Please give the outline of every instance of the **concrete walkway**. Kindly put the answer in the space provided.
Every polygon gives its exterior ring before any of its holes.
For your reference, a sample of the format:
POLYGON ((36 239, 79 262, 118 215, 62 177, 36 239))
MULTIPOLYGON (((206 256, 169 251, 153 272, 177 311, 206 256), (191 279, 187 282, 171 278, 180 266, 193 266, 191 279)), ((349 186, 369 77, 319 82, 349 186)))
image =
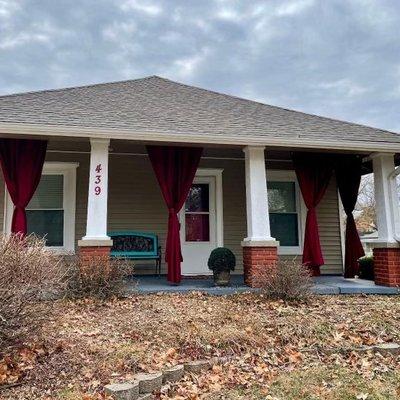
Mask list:
POLYGON ((391 295, 400 294, 400 288, 394 288, 382 286, 378 286, 372 281, 360 279, 346 279, 341 276, 322 276, 314 278, 315 282, 313 290, 316 294, 380 294, 391 295))
MULTIPOLYGON (((180 285, 172 285, 168 283, 165 276, 158 277, 154 276, 140 276, 134 277, 128 285, 127 290, 128 293, 140 293, 177 292, 181 293, 193 291, 200 291, 215 295, 221 295, 252 291, 256 291, 256 289, 252 289, 244 285, 243 276, 234 275, 232 278, 231 286, 227 287, 214 287, 213 277, 205 278, 199 278, 183 279, 180 285)), ((360 279, 346 279, 340 276, 321 276, 314 279, 315 283, 313 289, 314 293, 322 295, 347 294, 382 294, 389 295, 400 294, 400 289, 374 285, 374 282, 360 279)))

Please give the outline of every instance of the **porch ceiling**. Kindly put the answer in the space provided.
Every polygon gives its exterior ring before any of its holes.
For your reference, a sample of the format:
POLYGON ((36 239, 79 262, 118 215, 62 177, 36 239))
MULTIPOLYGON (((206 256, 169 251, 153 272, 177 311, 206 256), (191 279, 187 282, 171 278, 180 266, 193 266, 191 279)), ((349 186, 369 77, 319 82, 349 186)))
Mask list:
MULTIPOLYGON (((49 138, 48 149, 51 152, 81 152, 90 153, 90 143, 88 139, 76 138, 66 139, 68 138, 49 138)), ((203 157, 207 158, 244 160, 243 146, 230 146, 204 145, 203 157)), ((111 140, 110 145, 110 155, 117 155, 122 154, 143 155, 147 154, 146 146, 143 142, 128 140, 111 140)), ((266 147, 266 158, 267 164, 279 162, 288 162, 292 160, 291 153, 298 151, 304 151, 304 149, 299 148, 283 149, 266 147)), ((328 154, 337 153, 356 153, 366 157, 369 154, 364 153, 347 151, 317 150, 313 149, 314 152, 323 152, 328 154)), ((161 142, 156 144, 166 144, 161 142)))

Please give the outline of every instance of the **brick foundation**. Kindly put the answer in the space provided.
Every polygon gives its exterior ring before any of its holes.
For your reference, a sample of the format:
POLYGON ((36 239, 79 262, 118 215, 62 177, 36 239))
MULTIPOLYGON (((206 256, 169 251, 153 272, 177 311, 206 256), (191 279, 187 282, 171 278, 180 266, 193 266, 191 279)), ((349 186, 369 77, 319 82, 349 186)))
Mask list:
POLYGON ((245 284, 251 287, 257 287, 261 281, 271 274, 273 274, 276 267, 278 257, 277 254, 277 247, 263 247, 243 246, 243 256, 244 278, 245 284))
POLYGON ((375 284, 384 286, 395 287, 400 287, 400 248, 374 248, 373 250, 374 266, 375 284))

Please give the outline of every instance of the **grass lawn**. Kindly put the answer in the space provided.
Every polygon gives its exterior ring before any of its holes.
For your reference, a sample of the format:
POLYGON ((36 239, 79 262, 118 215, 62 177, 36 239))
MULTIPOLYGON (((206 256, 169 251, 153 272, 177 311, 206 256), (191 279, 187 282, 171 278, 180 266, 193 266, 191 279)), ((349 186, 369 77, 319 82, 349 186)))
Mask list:
POLYGON ((0 390, 0 399, 86 399, 103 399, 102 388, 107 383, 127 379, 140 371, 155 371, 182 361, 228 355, 229 361, 197 376, 186 376, 182 381, 167 388, 158 397, 162 399, 334 399, 400 399, 400 358, 371 352, 350 351, 356 347, 387 342, 400 342, 400 298, 377 296, 339 296, 312 297, 309 304, 289 305, 279 301, 270 301, 259 295, 251 294, 217 297, 194 293, 188 294, 137 295, 126 299, 105 302, 83 301, 58 301, 41 332, 18 348, 2 349, 2 360, 0 364, 0 382, 10 386, 0 390))

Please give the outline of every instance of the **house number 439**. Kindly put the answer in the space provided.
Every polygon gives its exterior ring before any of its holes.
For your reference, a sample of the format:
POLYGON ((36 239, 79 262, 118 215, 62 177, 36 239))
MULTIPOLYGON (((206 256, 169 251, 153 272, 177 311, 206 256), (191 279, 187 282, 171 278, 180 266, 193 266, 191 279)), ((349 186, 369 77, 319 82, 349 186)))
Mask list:
POLYGON ((95 182, 94 180, 95 185, 94 189, 95 195, 100 195, 101 191, 101 187, 100 185, 102 181, 102 174, 101 176, 102 169, 102 165, 100 164, 98 164, 95 169, 96 174, 95 175, 95 182))

